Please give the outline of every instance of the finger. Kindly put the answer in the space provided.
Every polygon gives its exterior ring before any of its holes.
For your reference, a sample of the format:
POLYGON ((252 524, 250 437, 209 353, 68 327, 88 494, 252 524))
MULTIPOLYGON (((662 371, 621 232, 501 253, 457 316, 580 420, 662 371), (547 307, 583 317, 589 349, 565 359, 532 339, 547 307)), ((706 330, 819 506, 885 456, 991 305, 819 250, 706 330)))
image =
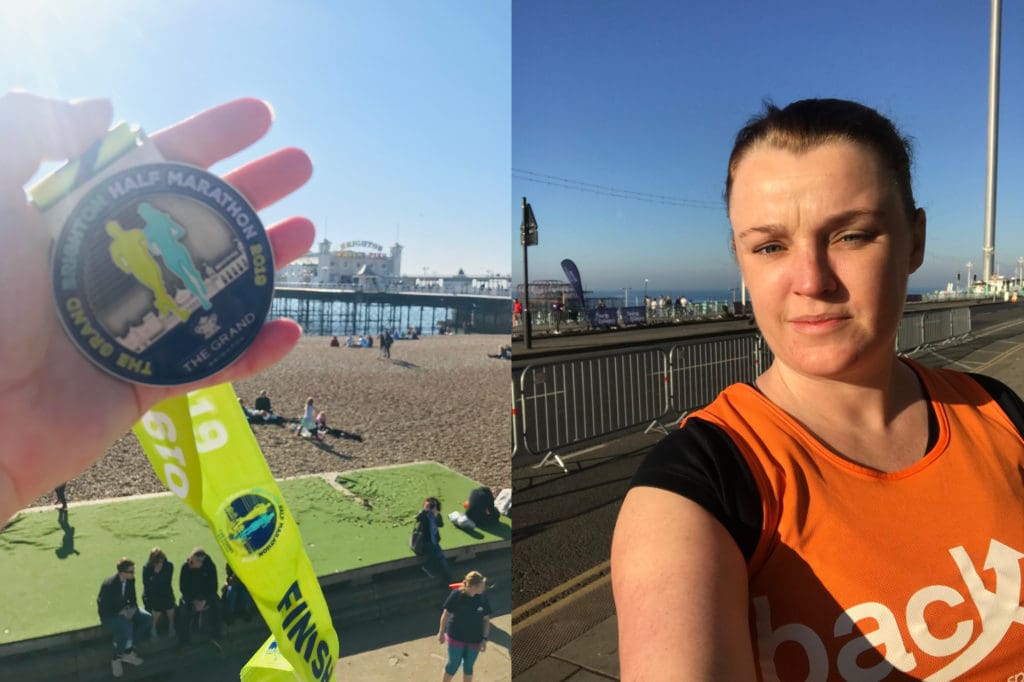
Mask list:
POLYGON ((220 160, 244 149, 261 138, 268 131, 273 119, 273 113, 268 103, 254 98, 241 98, 209 109, 153 134, 151 138, 166 159, 206 168, 220 160))
POLYGON ((0 140, 4 141, 4 157, 0 169, 0 184, 6 194, 8 188, 20 189, 33 175, 42 161, 66 159, 80 154, 107 129, 112 116, 110 101, 99 99, 82 100, 75 102, 46 98, 24 92, 10 92, 0 97, 0 140))
POLYGON ((256 210, 260 210, 286 196, 303 185, 312 176, 312 162, 306 153, 296 148, 285 148, 244 165, 226 174, 223 178, 244 195, 256 210))
POLYGON ((293 217, 280 222, 268 228, 267 233, 273 252, 275 268, 279 269, 296 259, 308 253, 315 237, 315 229, 312 223, 307 219, 299 217, 293 217))

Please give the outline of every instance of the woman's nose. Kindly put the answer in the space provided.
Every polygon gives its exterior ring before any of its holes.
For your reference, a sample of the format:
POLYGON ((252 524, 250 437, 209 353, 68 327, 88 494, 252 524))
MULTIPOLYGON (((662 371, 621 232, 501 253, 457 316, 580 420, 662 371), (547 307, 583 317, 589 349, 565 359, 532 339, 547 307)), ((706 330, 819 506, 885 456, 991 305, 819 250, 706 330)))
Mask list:
POLYGON ((797 251, 797 257, 790 263, 794 269, 792 273, 793 288, 796 293, 808 296, 816 296, 834 291, 837 287, 837 279, 826 248, 821 247, 809 247, 797 251))

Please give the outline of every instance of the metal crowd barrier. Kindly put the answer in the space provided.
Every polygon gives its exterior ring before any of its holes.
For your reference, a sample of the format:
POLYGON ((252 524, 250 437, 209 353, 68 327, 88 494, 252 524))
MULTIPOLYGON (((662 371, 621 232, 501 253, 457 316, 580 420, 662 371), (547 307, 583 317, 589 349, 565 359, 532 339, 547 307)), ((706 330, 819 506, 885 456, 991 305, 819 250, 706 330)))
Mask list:
POLYGON ((534 453, 549 452, 558 460, 554 450, 588 440, 660 418, 668 409, 668 392, 666 376, 667 360, 665 352, 659 349, 609 351, 571 360, 542 361, 525 367, 520 374, 517 410, 522 430, 522 439, 516 444, 534 453))
MULTIPOLYGON (((512 372, 512 453, 545 454, 538 467, 554 462, 565 470, 564 456, 556 453, 624 430, 646 425, 651 428, 669 416, 674 420, 711 402, 723 388, 734 382, 751 382, 770 365, 773 356, 760 334, 753 332, 706 338, 657 342, 638 347, 543 358, 512 372)), ((968 334, 972 328, 970 307, 909 313, 901 320, 896 339, 897 353, 968 334)))
POLYGON ((752 382, 771 362, 770 352, 759 333, 734 337, 695 341, 674 346, 671 351, 670 384, 673 411, 682 414, 710 403, 724 387, 737 382, 752 382))
POLYGON ((927 344, 938 343, 967 334, 971 331, 971 312, 969 306, 951 309, 910 313, 905 314, 901 320, 896 341, 896 352, 906 352, 927 344))

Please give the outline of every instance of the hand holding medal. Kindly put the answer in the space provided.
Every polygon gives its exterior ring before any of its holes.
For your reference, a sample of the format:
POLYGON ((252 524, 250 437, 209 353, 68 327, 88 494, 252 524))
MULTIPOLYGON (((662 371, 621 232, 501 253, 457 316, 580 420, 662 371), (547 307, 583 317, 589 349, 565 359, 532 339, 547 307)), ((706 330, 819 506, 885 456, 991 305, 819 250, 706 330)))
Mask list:
MULTIPOLYGON (((57 313, 50 254, 52 234, 39 210, 26 199, 23 189, 42 161, 77 157, 104 134, 111 121, 111 105, 102 99, 71 103, 14 92, 0 98, 0 136, 7 150, 0 172, 0 372, 0 422, 8 427, 8 436, 0 449, 0 514, 4 519, 53 485, 73 477, 104 453, 149 407, 170 396, 252 375, 284 357, 302 334, 295 322, 278 320, 263 324, 244 353, 224 368, 195 382, 168 387, 129 382, 106 371, 70 340, 57 313)), ((246 148, 266 133, 273 119, 269 106, 257 99, 239 99, 198 114, 151 136, 150 140, 165 160, 203 169, 246 148)), ((287 148, 248 163, 226 174, 223 180, 258 211, 301 187, 311 175, 311 162, 303 151, 287 148)), ((199 282, 211 276, 211 270, 196 268, 200 278, 188 276, 194 271, 158 249, 153 261, 166 271, 164 282, 181 282, 183 290, 168 303, 156 286, 147 288, 158 317, 209 330, 219 323, 206 312, 210 299, 199 282)), ((290 218, 266 229, 273 262, 278 268, 307 252, 313 238, 313 225, 305 218, 290 218)), ((107 231, 101 252, 93 248, 91 258, 115 265, 118 237, 150 223, 175 222, 160 201, 137 200, 137 205, 150 204, 149 222, 136 226, 106 219, 100 229, 107 231)), ((130 264, 124 279, 143 289, 146 280, 130 264)))

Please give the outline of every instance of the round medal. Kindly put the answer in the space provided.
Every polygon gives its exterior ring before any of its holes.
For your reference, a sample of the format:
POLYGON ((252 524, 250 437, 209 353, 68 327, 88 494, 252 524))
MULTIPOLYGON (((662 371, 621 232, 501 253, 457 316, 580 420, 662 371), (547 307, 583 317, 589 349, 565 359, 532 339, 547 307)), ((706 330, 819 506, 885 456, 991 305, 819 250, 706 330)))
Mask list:
POLYGON ((69 337, 86 356, 105 371, 132 382, 155 385, 175 385, 193 382, 214 374, 236 360, 252 342, 269 311, 273 294, 273 266, 270 242, 254 209, 237 190, 215 175, 193 166, 164 162, 131 167, 103 178, 76 203, 55 242, 52 257, 52 280, 59 316, 69 337))

